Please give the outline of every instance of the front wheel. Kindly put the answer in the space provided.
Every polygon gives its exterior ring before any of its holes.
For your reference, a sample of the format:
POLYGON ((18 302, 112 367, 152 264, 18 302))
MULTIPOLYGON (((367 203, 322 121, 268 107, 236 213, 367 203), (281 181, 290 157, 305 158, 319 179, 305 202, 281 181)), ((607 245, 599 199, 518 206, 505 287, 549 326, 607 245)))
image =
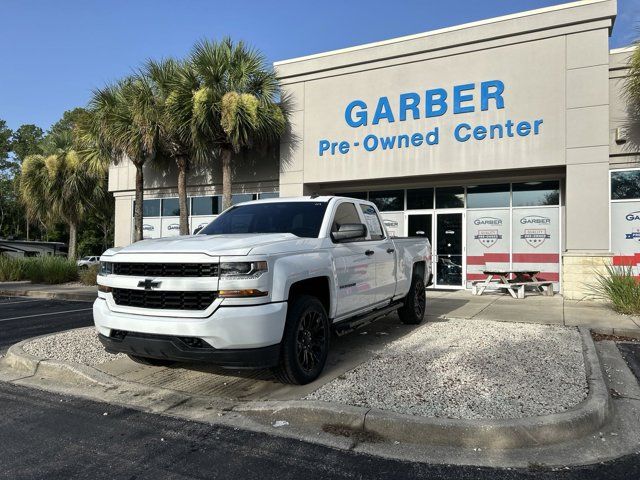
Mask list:
POLYGON ((412 282, 408 293, 404 300, 404 305, 397 312, 402 323, 415 325, 420 324, 424 316, 426 308, 426 293, 423 279, 418 275, 413 275, 412 282))
POLYGON ((328 317, 322 304, 317 298, 307 295, 303 295, 290 302, 281 348, 280 364, 275 369, 276 375, 281 382, 293 384, 306 384, 311 382, 319 376, 325 365, 329 349, 330 331, 328 317))

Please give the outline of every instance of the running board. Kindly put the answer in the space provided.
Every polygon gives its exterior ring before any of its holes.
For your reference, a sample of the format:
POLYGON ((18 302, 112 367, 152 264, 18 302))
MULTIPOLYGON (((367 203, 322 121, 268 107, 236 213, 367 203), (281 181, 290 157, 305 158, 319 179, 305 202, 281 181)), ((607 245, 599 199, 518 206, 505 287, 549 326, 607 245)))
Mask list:
POLYGON ((334 330, 337 335, 340 336, 344 335, 372 322, 377 319, 397 310, 403 306, 404 302, 395 302, 387 306, 350 319, 345 320, 333 325, 334 330))

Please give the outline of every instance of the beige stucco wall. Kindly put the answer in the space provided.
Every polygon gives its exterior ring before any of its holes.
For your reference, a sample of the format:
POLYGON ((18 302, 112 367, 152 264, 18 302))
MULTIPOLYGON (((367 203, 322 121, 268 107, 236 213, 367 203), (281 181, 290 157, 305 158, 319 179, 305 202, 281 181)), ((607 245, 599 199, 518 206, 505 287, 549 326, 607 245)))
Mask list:
MULTIPOLYGON (((279 185, 278 177, 279 161, 277 149, 271 151, 255 152, 251 155, 245 154, 237 155, 234 159, 234 168, 233 193, 250 193, 278 191, 279 185)), ((109 176, 109 189, 115 197, 115 225, 114 242, 115 246, 126 246, 132 242, 133 221, 132 216, 135 191, 135 167, 127 158, 117 164, 110 167, 109 176)), ((170 162, 157 162, 157 164, 145 166, 144 171, 145 198, 177 197, 177 173, 175 165, 170 162)), ((221 166, 218 161, 210 164, 194 166, 187 176, 187 190, 189 196, 222 194, 221 166)))
POLYGON ((565 181, 566 249, 570 252, 607 252, 609 242, 606 228, 593 231, 593 225, 608 225, 609 103, 609 62, 608 37, 617 6, 614 0, 575 3, 439 31, 276 63, 276 67, 295 106, 290 134, 282 143, 286 147, 280 173, 281 195, 299 195, 313 188, 324 190, 351 182, 378 181, 388 183, 411 182, 419 178, 428 183, 430 176, 493 172, 494 179, 517 168, 564 168, 565 181), (454 85, 495 79, 505 82, 504 108, 460 114, 447 113, 440 117, 398 120, 399 94, 409 92, 423 93, 427 89, 444 87, 450 94, 454 85), (431 131, 437 127, 441 135, 438 145, 370 152, 352 146, 347 154, 319 155, 319 140, 359 142, 369 133, 380 137, 431 131), (540 135, 513 138, 455 141, 452 134, 455 126, 462 122, 475 126, 503 123, 508 119, 515 121, 543 119, 540 135), (351 100, 366 101, 370 125, 352 128, 345 122, 345 109, 351 100), (370 124, 377 101, 382 95, 388 98, 396 118, 395 123, 370 124))
MULTIPOLYGON (((348 191, 350 186, 410 186, 447 184, 467 178, 510 179, 517 171, 540 166, 539 174, 553 172, 563 180, 563 273, 564 293, 570 298, 583 299, 588 293, 594 270, 602 270, 603 262, 609 261, 609 154, 626 153, 610 160, 627 165, 639 159, 612 141, 614 128, 629 117, 620 99, 619 81, 610 74, 608 39, 617 8, 616 2, 605 0, 573 3, 493 20, 277 63, 278 71, 295 106, 291 132, 283 142, 280 187, 281 195, 298 195, 312 191, 348 191), (368 104, 369 121, 379 97, 387 96, 397 119, 399 94, 440 87, 450 92, 454 84, 500 79, 505 83, 505 108, 432 118, 351 128, 345 121, 345 108, 351 100, 360 99, 368 104), (370 152, 352 148, 347 155, 319 156, 319 140, 356 142, 368 134, 383 136, 429 131, 436 127, 440 128, 440 144, 431 147, 370 152), (541 135, 497 140, 454 142, 451 137, 452 128, 460 122, 481 125, 544 118, 541 135)), ((613 70, 622 61, 617 54, 611 56, 613 70)))
POLYGON ((577 253, 565 253, 563 256, 562 272, 563 276, 563 288, 562 293, 565 298, 571 300, 588 300, 605 301, 594 293, 593 287, 596 285, 596 278, 598 274, 607 275, 606 265, 611 265, 612 254, 605 253, 598 254, 592 253, 583 254, 577 253))

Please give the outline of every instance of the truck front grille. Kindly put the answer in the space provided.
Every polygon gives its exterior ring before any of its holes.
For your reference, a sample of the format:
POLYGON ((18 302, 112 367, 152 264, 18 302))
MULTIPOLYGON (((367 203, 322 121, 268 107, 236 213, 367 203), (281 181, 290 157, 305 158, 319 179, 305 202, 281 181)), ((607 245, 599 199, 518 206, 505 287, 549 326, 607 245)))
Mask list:
POLYGON ((153 309, 197 310, 204 310, 210 306, 217 297, 217 292, 211 291, 156 291, 113 288, 113 297, 116 305, 153 309))
POLYGON ((113 274, 118 275, 143 276, 162 277, 218 277, 218 264, 214 263, 142 263, 120 262, 113 263, 113 274))

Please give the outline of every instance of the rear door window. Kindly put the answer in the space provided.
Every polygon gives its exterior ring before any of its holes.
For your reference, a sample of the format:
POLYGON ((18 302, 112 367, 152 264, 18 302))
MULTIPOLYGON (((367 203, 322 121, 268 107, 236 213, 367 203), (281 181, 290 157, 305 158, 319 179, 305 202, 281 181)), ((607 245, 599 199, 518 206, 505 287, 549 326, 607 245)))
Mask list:
POLYGON ((371 205, 361 204, 360 205, 365 221, 365 223, 369 232, 371 240, 380 240, 385 238, 384 231, 381 224, 378 216, 374 208, 371 205))

